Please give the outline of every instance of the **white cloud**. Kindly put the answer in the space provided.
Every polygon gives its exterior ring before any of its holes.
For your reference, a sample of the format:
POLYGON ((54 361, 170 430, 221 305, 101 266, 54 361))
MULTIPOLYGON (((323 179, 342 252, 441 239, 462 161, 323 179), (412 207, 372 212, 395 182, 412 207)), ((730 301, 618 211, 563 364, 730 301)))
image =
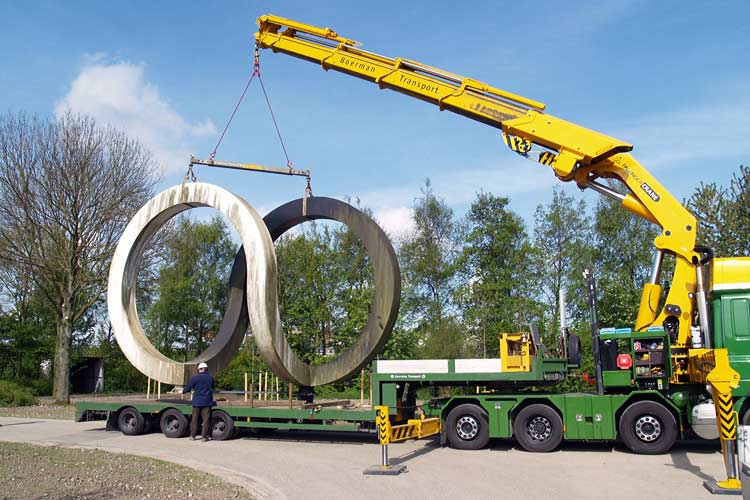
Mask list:
MULTIPOLYGON (((541 191, 549 191, 559 182, 549 168, 526 160, 521 160, 506 166, 495 165, 487 168, 466 170, 455 169, 450 171, 431 175, 430 179, 434 193, 452 207, 469 204, 475 199, 478 192, 482 191, 509 197, 513 200, 526 194, 541 191)), ((363 205, 372 208, 376 219, 387 232, 394 236, 402 236, 414 227, 411 219, 413 202, 419 195, 424 182, 412 182, 365 193, 359 196, 363 205)))
POLYGON ((86 57, 84 67, 73 81, 67 94, 55 105, 55 113, 59 116, 68 110, 92 115, 99 123, 105 123, 125 131, 129 135, 138 139, 153 152, 162 172, 176 171, 185 167, 191 150, 190 141, 200 138, 216 135, 216 128, 210 120, 192 124, 178 112, 160 93, 158 88, 144 79, 144 66, 127 62, 107 62, 105 55, 98 53, 86 57))
POLYGON ((741 156, 747 154, 748 137, 750 133, 750 101, 729 98, 727 103, 714 104, 704 104, 662 113, 647 115, 619 131, 615 130, 612 135, 635 144, 634 155, 646 168, 679 166, 684 161, 711 160, 741 156))
POLYGON ((412 216, 412 208, 405 206, 396 206, 392 207, 380 207, 374 211, 375 218, 386 233, 393 237, 399 238, 409 233, 414 227, 412 216))

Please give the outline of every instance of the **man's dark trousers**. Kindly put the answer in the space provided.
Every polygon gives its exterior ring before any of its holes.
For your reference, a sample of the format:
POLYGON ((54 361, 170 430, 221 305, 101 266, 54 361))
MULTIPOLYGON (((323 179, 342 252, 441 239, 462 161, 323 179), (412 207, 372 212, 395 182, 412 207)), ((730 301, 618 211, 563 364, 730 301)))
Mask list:
POLYGON ((206 439, 210 437, 210 420, 211 406, 206 406, 204 407, 193 407, 192 410, 191 427, 190 432, 191 438, 195 438, 198 433, 198 418, 200 417, 202 424, 202 438, 206 439))

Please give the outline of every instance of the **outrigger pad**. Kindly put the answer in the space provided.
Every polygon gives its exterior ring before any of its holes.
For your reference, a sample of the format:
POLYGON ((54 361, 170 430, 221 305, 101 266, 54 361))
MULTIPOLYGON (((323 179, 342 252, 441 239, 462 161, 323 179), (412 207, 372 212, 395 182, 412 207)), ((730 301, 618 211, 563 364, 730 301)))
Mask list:
POLYGON ((406 465, 389 466, 375 465, 370 467, 369 467, 363 471, 363 475, 398 475, 402 473, 407 471, 406 465))
POLYGON ((742 493, 740 489, 730 489, 719 485, 719 482, 715 481, 704 481, 703 484, 706 489, 712 494, 721 495, 741 495, 742 493))

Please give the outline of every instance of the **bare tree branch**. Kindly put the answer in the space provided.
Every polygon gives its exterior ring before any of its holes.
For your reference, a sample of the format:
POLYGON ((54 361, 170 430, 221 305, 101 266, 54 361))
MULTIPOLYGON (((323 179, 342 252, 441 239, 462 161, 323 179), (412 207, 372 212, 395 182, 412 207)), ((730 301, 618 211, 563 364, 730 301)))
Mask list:
POLYGON ((0 116, 0 260, 17 274, 26 276, 43 295, 56 321, 58 338, 55 359, 55 375, 53 395, 57 401, 69 401, 69 355, 73 326, 102 295, 106 287, 109 262, 119 237, 133 214, 151 195, 157 179, 151 155, 137 142, 115 129, 98 127, 92 118, 68 114, 57 120, 43 120, 22 114, 0 116))

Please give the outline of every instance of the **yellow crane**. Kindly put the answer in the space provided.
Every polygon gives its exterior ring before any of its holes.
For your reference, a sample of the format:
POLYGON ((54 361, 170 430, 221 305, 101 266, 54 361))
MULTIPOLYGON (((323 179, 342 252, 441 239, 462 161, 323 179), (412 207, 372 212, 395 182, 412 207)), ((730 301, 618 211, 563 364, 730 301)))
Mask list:
MULTIPOLYGON (((545 113, 545 104, 475 80, 404 58, 391 58, 363 50, 358 42, 341 36, 331 28, 321 28, 271 15, 263 15, 258 20, 259 29, 255 35, 257 47, 283 53, 318 64, 325 70, 335 70, 421 100, 501 130, 503 139, 510 149, 551 169, 555 176, 563 182, 575 182, 580 189, 590 189, 619 201, 623 208, 658 225, 662 232, 654 239, 655 256, 651 280, 644 286, 635 323, 635 331, 644 331, 652 325, 662 326, 671 337, 670 384, 710 384, 714 401, 719 414, 718 421, 728 478, 718 486, 728 489, 739 489, 735 456, 736 420, 732 392, 739 386, 740 376, 730 365, 727 349, 712 347, 704 280, 705 251, 696 245, 697 222, 694 216, 678 201, 630 154, 631 144, 545 113), (675 265, 671 286, 664 297, 659 281, 664 255, 674 255, 675 265), (691 348, 691 327, 695 327, 696 318, 706 343, 700 348, 691 348), (624 194, 602 183, 602 179, 617 180, 624 186, 624 194)), ((722 275, 729 283, 750 277, 748 262, 736 259, 718 259, 728 270, 722 275)))

